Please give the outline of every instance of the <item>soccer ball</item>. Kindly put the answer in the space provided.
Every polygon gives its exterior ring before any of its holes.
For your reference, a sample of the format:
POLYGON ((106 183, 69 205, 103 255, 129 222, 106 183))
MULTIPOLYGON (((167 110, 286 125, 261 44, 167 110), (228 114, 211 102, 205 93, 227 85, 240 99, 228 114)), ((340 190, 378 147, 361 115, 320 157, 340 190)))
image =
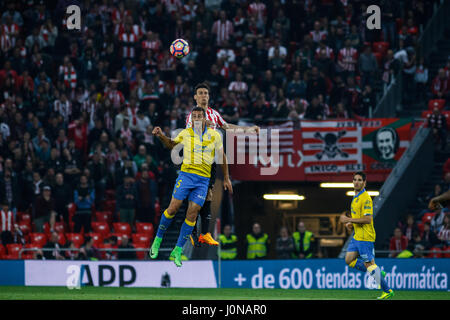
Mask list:
POLYGON ((189 45, 184 39, 175 39, 170 46, 170 52, 174 57, 179 59, 184 57, 188 55, 190 50, 189 45))

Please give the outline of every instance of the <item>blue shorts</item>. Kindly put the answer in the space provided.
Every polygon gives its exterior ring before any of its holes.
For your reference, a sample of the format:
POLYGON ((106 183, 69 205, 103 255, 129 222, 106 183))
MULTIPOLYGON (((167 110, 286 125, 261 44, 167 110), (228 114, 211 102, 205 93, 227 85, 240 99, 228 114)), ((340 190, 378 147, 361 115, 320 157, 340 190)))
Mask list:
POLYGON ((364 262, 368 262, 372 261, 375 257, 374 248, 374 242, 368 241, 360 241, 356 240, 352 237, 347 249, 347 252, 358 252, 363 261, 364 262))
POLYGON ((200 206, 203 206, 207 195, 209 182, 210 178, 200 176, 196 174, 188 173, 181 171, 175 183, 172 195, 175 199, 179 200, 183 200, 187 198, 200 206))

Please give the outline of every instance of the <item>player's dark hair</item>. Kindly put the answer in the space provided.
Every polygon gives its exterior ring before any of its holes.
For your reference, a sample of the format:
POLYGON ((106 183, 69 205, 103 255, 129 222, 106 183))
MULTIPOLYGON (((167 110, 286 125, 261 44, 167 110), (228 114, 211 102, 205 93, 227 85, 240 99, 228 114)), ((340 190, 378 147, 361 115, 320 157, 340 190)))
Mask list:
POLYGON ((197 90, 203 88, 208 90, 208 93, 210 93, 210 87, 208 83, 206 82, 202 82, 198 84, 197 84, 194 89, 194 95, 197 94, 197 90))
POLYGON ((353 176, 353 177, 357 175, 360 175, 362 177, 363 181, 366 181, 366 174, 364 172, 360 171, 356 172, 353 176))
POLYGON ((196 111, 200 111, 202 112, 204 117, 206 118, 206 113, 204 109, 200 107, 195 107, 192 111, 192 112, 196 111))

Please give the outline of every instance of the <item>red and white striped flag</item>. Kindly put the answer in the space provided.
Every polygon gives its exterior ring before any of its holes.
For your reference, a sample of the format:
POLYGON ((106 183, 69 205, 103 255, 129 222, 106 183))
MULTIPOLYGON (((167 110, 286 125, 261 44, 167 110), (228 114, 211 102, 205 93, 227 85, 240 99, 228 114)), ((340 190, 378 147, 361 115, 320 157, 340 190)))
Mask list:
MULTIPOLYGON (((267 141, 267 153, 271 154, 271 150, 276 147, 272 145, 272 135, 274 134, 273 130, 278 130, 279 137, 278 142, 279 153, 284 154, 293 153, 294 151, 293 132, 294 130, 292 121, 288 121, 281 124, 269 126, 260 126, 260 135, 253 138, 237 139, 237 152, 240 153, 242 152, 249 153, 249 143, 257 143, 258 149, 259 151, 262 144, 267 141), (265 136, 267 133, 267 139, 265 136)), ((248 136, 249 134, 236 133, 236 136, 243 135, 248 136)))

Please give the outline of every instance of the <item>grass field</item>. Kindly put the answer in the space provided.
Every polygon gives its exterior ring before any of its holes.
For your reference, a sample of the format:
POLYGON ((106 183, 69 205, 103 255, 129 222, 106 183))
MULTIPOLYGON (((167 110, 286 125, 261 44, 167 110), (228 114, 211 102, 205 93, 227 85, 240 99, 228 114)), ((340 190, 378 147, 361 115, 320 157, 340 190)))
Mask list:
MULTIPOLYGON (((62 300, 372 300, 379 296, 381 291, 377 290, 305 290, 263 289, 213 289, 161 288, 129 288, 107 287, 83 287, 78 290, 76 289, 70 290, 65 287, 34 287, 4 286, 0 288, 0 300, 53 300, 57 299, 62 300)), ((450 292, 423 291, 395 291, 395 295, 394 300, 450 300, 450 292)))

